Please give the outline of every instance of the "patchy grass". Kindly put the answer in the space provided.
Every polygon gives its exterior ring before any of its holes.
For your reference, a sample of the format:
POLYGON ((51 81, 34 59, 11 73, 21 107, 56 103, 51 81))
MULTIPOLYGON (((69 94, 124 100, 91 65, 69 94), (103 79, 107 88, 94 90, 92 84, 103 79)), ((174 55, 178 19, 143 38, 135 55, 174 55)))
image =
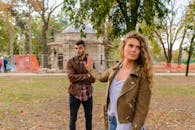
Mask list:
POLYGON ((182 86, 177 85, 179 86, 162 86, 164 85, 161 86, 157 88, 155 88, 156 93, 164 96, 195 96, 195 88, 191 88, 182 86))
POLYGON ((1 85, 0 86, 0 102, 7 104, 12 103, 35 101, 39 101, 38 102, 45 99, 49 97, 52 98, 59 96, 59 89, 62 89, 62 91, 65 85, 66 85, 65 78, 58 78, 38 77, 13 77, 9 78, 9 82, 7 77, 3 78, 0 78, 1 85))
MULTIPOLYGON (((3 103, 7 104, 12 103, 33 102, 40 102, 45 99, 51 98, 55 98, 60 96, 64 96, 65 95, 60 95, 60 93, 63 93, 59 91, 67 92, 67 89, 69 82, 65 77, 10 77, 12 78, 4 77, 6 78, 1 77, 0 80, 1 84, 0 85, 0 102, 3 103)), ((94 87, 94 89, 100 89, 106 86, 108 84, 97 82, 93 85, 94 87)))
MULTIPOLYGON (((16 77, 0 77, 0 129, 10 130, 11 129, 22 129, 51 130, 55 129, 68 130, 69 116, 68 94, 67 91, 69 82, 66 77, 61 76, 37 77, 30 76, 24 77, 16 77)), ((153 89, 153 94, 151 104, 151 106, 146 123, 147 129, 150 130, 173 129, 177 130, 184 129, 195 129, 194 125, 195 123, 194 119, 195 107, 194 98, 195 100, 195 77, 171 76, 158 76, 154 78, 155 85, 153 89)), ((104 102, 107 83, 96 82, 93 86, 94 86, 94 91, 93 130, 104 130, 103 119, 103 106, 104 102)), ((82 130, 84 129, 84 118, 83 109, 80 109, 78 114, 77 129, 82 130)))

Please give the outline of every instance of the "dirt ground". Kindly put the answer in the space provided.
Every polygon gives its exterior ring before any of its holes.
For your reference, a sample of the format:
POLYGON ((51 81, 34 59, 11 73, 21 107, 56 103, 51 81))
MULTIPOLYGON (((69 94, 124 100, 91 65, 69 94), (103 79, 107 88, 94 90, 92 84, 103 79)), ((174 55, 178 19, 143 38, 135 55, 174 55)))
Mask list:
MULTIPOLYGON (((150 109, 146 122, 146 126, 147 130, 195 130, 195 96, 194 92, 195 86, 195 76, 189 77, 188 78, 181 76, 157 76, 154 81, 155 85, 152 98, 150 109), (165 87, 169 86, 173 87, 176 86, 182 90, 182 88, 193 90, 192 93, 186 93, 182 91, 177 93, 170 93, 162 89, 162 84, 164 88, 165 87), (163 93, 160 92, 161 88, 163 93)), ((68 130, 69 118, 68 94, 65 90, 68 88, 59 88, 59 95, 65 95, 53 98, 49 98, 40 103, 36 102, 20 103, 14 103, 13 107, 16 111, 12 111, 0 102, 0 108, 6 109, 0 118, 0 129, 3 130, 68 130)), ((93 121, 93 130, 104 130, 103 119, 103 108, 105 92, 105 87, 98 88, 94 88, 94 98, 93 121)), ((82 106, 78 113, 77 130, 84 130, 84 118, 82 106)), ((177 89, 173 89, 173 91, 177 91, 177 89)))

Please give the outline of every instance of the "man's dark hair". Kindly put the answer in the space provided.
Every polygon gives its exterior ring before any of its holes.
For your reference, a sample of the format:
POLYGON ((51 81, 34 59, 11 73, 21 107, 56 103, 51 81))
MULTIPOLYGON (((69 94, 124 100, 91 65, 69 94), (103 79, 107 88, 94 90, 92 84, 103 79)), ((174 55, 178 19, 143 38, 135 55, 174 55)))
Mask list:
POLYGON ((85 48, 85 42, 82 40, 78 40, 76 43, 76 45, 83 45, 85 48))

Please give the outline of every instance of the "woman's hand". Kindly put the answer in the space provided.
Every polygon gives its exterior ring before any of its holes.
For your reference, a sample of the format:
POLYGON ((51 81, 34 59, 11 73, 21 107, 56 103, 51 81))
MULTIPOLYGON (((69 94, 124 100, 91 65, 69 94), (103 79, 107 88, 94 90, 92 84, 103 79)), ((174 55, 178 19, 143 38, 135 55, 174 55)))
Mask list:
POLYGON ((87 63, 84 63, 86 69, 89 71, 93 69, 93 62, 94 64, 92 57, 89 55, 87 58, 87 63))

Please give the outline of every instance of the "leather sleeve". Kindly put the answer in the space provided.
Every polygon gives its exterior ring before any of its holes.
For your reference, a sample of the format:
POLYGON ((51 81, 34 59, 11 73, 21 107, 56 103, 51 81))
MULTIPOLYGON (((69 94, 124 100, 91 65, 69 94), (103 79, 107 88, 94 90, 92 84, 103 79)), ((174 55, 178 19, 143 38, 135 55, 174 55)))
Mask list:
POLYGON ((86 79, 86 82, 94 83, 95 82, 95 78, 91 76, 90 77, 86 79))
POLYGON ((70 82, 75 83, 73 82, 78 82, 86 80, 89 78, 91 78, 86 74, 76 74, 72 64, 73 60, 71 59, 69 59, 67 63, 66 70, 67 68, 67 75, 70 81, 70 82))
POLYGON ((107 82, 109 77, 110 71, 112 69, 107 69, 106 71, 102 72, 97 72, 97 71, 93 69, 88 72, 96 79, 102 82, 107 82))

